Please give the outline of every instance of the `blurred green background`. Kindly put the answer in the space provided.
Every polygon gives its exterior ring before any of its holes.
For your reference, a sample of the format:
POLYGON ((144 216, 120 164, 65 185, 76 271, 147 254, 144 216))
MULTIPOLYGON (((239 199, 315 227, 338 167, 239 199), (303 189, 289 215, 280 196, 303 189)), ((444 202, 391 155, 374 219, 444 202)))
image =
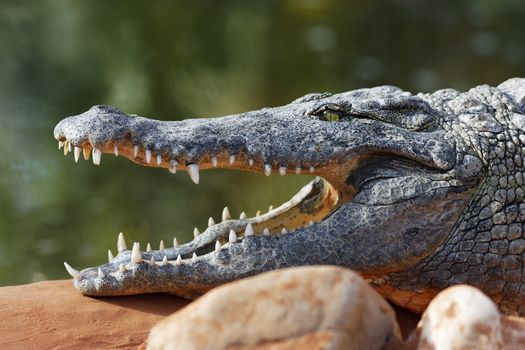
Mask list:
POLYGON ((283 178, 221 170, 203 172, 200 186, 195 186, 183 172, 172 176, 165 170, 141 168, 122 158, 104 155, 100 168, 82 160, 76 166, 71 155, 63 157, 52 134, 55 124, 65 116, 81 113, 96 104, 111 104, 126 112, 163 119, 177 119, 228 114, 283 104, 308 92, 341 91, 384 84, 393 84, 414 92, 447 87, 466 89, 481 83, 497 84, 512 76, 525 76, 525 7, 521 0, 423 1, 335 1, 307 0, 241 1, 69 1, 63 0, 11 1, 1 0, 0 9, 0 285, 68 277, 61 264, 65 259, 78 269, 105 262, 107 248, 115 250, 118 231, 124 231, 129 239, 157 244, 161 238, 170 243, 174 234, 182 241, 189 240, 195 225, 203 230, 210 215, 218 219, 225 204, 236 217, 242 210, 250 214, 286 200, 309 180, 304 177, 287 176, 283 178))

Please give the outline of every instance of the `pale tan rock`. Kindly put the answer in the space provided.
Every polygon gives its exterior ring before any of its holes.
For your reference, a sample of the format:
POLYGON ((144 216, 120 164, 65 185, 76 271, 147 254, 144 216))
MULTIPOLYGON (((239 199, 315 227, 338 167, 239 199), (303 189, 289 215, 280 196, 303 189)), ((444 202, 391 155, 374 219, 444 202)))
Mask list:
POLYGON ((151 330, 147 344, 148 349, 327 349, 393 349, 400 343, 400 332, 392 309, 362 278, 352 271, 336 267, 322 266, 316 267, 304 267, 274 271, 231 283, 213 290, 180 311, 160 322, 151 330))
POLYGON ((496 305, 485 295, 479 290, 470 286, 462 285, 449 288, 439 294, 432 301, 423 315, 418 326, 419 338, 415 349, 422 350, 441 350, 514 349, 503 342, 502 319, 496 305))

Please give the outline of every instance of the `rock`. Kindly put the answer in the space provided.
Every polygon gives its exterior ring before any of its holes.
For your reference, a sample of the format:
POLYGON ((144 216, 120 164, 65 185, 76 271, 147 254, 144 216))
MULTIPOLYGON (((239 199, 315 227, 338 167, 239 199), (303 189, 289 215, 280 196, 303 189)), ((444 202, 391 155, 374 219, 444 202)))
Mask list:
POLYGON ((0 349, 47 349, 52 348, 69 349, 73 348, 92 349, 110 348, 135 349, 145 342, 149 330, 154 323, 189 303, 188 301, 166 294, 147 295, 96 299, 83 296, 73 287, 71 280, 49 281, 19 286, 0 287, 0 349))
POLYGON ((337 267, 320 266, 295 268, 274 271, 238 281, 216 288, 178 312, 155 325, 149 334, 147 349, 296 349, 393 349, 400 344, 400 333, 392 307, 359 276, 350 270, 337 267))
POLYGON ((493 301, 479 290, 470 286, 462 285, 449 288, 440 293, 433 299, 424 313, 415 332, 406 343, 407 349, 430 350, 453 350, 496 349, 500 350, 509 349, 520 349, 525 348, 525 321, 517 317, 502 316, 493 301))

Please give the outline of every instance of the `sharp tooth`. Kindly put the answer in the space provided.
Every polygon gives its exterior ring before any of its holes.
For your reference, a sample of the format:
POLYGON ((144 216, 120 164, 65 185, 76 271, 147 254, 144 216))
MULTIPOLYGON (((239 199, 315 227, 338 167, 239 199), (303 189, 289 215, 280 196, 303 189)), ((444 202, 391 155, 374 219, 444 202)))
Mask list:
POLYGON ((250 159, 248 160, 249 166, 253 166, 254 162, 254 160, 252 159, 250 159))
POLYGON ((314 222, 313 221, 309 221, 309 226, 313 226, 314 224, 314 222))
POLYGON ((58 141, 58 149, 60 150, 64 145, 64 141, 58 141))
POLYGON ((282 176, 286 175, 287 169, 287 167, 282 166, 280 167, 279 168, 279 174, 282 176))
POLYGON ((287 229, 283 227, 281 231, 281 234, 284 235, 288 233, 287 229))
POLYGON ((168 259, 166 255, 164 255, 162 262, 162 266, 166 266, 168 263, 168 259))
POLYGON ((228 207, 224 207, 223 211, 222 212, 222 221, 228 220, 232 218, 231 217, 228 207))
POLYGON ((197 227, 195 227, 193 231, 194 238, 196 238, 200 233, 197 227))
POLYGON ((123 252, 123 251, 128 249, 127 245, 126 244, 126 240, 124 239, 124 235, 122 232, 118 234, 117 245, 117 249, 119 253, 123 252))
POLYGON ((195 263, 197 259, 197 256, 195 252, 194 252, 192 256, 192 263, 195 263))
POLYGON ((211 163, 213 167, 217 167, 218 161, 217 162, 217 158, 216 156, 212 156, 211 159, 211 163))
POLYGON ((175 174, 177 169, 176 168, 178 164, 175 160, 170 160, 169 172, 173 174, 175 174))
POLYGON ((128 249, 127 248, 126 242, 124 236, 124 235, 121 231, 118 236, 117 247, 117 249, 119 253, 124 251, 128 249))
POLYGON ((178 242, 176 237, 174 237, 173 240, 173 246, 174 248, 178 247, 178 242))
POLYGON ((162 156, 159 154, 157 154, 156 159, 157 165, 161 165, 162 161, 162 156))
POLYGON ((90 149, 89 147, 85 147, 84 149, 83 147, 83 156, 86 161, 89 160, 91 153, 90 149))
POLYGON ((187 167, 187 171, 192 181, 196 184, 200 183, 199 182, 199 165, 197 164, 188 164, 187 167))
POLYGON ((244 235, 247 237, 249 236, 253 236, 254 234, 254 232, 253 227, 251 223, 248 223, 245 229, 244 235))
POLYGON ((119 271, 122 273, 126 272, 126 268, 124 264, 122 262, 119 266, 119 271))
POLYGON ((75 279, 75 280, 79 280, 80 278, 80 272, 71 267, 68 263, 64 262, 64 265, 69 275, 75 279))
POLYGON ((274 209, 273 205, 270 205, 268 208, 268 212, 272 211, 274 209))
POLYGON ((176 262, 175 260, 175 265, 181 265, 182 263, 182 259, 180 253, 177 257, 176 262))
POLYGON ((230 230, 229 237, 229 241, 230 243, 234 243, 237 241, 237 237, 236 234, 234 230, 230 230))
POLYGON ((72 150, 72 145, 69 141, 68 143, 68 152, 71 152, 72 150))
POLYGON ((137 158, 139 149, 139 146, 138 145, 134 145, 133 149, 134 157, 135 158, 137 158))
POLYGON ((236 157, 235 155, 230 155, 229 158, 229 164, 232 165, 234 164, 236 157))
POLYGON ((213 218, 211 216, 208 221, 208 227, 215 225, 215 222, 213 218))
POLYGON ((140 251, 140 243, 138 242, 134 242, 132 249, 131 258, 131 262, 136 264, 141 262, 143 261, 141 252, 140 251))
POLYGON ((82 149, 83 148, 75 146, 74 149, 74 156, 75 162, 78 162, 82 149))
POLYGON ((145 152, 146 156, 146 160, 149 165, 151 162, 151 150, 147 149, 146 150, 145 152))
POLYGON ((69 143, 68 141, 64 141, 64 150, 63 152, 65 157, 68 154, 69 150, 69 143))
POLYGON ((302 169, 300 168, 302 167, 297 167, 295 168, 295 172, 298 176, 300 174, 302 169))
POLYGON ((103 271, 102 271, 100 267, 98 269, 98 278, 101 279, 105 277, 105 275, 103 271))
POLYGON ((260 210, 256 212, 256 217, 259 217, 261 215, 261 211, 260 210))
POLYGON ((108 262, 111 263, 114 258, 112 251, 109 249, 108 252, 108 262))
POLYGON ((242 212, 239 217, 240 220, 243 220, 247 218, 246 213, 244 212, 242 212))
POLYGON ((161 240, 159 244, 159 250, 165 250, 165 246, 163 240, 161 240))
POLYGON ((155 265, 155 261, 153 256, 152 255, 149 261, 149 264, 150 266, 154 266, 155 265))
POLYGON ((266 227, 263 231, 263 235, 268 236, 270 235, 270 232, 268 227, 266 227))
POLYGON ((148 241, 146 249, 147 253, 148 252, 152 251, 150 243, 148 241))
POLYGON ((313 166, 312 166, 309 168, 309 172, 312 173, 316 172, 315 171, 315 167, 313 166))
POLYGON ((270 176, 271 174, 272 168, 271 170, 271 165, 267 164, 265 164, 264 167, 264 173, 266 176, 270 176))
POLYGON ((221 246, 222 247, 219 241, 217 239, 215 246, 215 251, 217 251, 221 250, 221 246))
POLYGON ((114 144, 114 152, 115 156, 117 156, 118 158, 119 152, 118 145, 116 144, 114 144))
POLYGON ((102 151, 95 148, 93 148, 93 163, 96 165, 100 165, 101 159, 102 151))

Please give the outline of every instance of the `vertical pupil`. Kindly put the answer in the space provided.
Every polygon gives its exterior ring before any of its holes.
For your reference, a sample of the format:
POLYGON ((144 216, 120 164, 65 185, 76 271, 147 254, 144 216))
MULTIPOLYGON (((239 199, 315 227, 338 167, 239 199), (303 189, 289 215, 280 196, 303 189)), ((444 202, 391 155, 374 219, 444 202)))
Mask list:
POLYGON ((327 110, 329 111, 324 111, 323 115, 325 120, 330 121, 338 121, 340 118, 340 113, 333 111, 331 111, 327 110))

